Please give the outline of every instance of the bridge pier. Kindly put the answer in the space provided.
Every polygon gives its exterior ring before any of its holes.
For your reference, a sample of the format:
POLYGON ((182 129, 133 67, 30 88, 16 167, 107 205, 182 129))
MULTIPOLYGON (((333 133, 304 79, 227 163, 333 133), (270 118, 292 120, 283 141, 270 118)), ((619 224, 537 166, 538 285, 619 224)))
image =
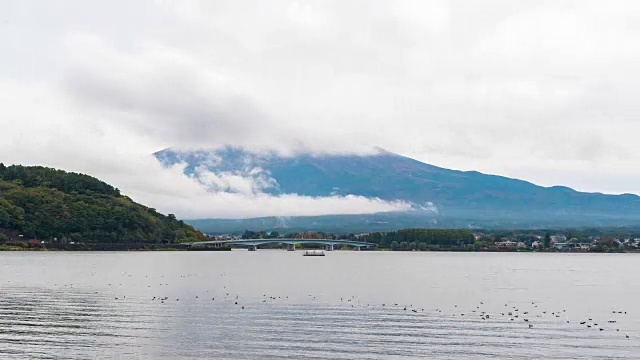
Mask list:
POLYGON ((287 244, 287 251, 295 251, 295 244, 287 244))
POLYGON ((249 251, 257 251, 257 245, 249 245, 248 250, 249 251))

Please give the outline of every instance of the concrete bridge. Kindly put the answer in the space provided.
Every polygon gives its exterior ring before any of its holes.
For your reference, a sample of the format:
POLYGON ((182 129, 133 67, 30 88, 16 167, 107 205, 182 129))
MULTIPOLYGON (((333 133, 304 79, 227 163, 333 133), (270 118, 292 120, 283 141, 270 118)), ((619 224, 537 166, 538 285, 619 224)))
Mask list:
POLYGON ((351 247, 355 250, 375 248, 377 244, 365 242, 344 240, 324 239, 304 239, 282 238, 278 238, 274 239, 253 239, 231 240, 203 241, 190 243, 189 246, 194 247, 208 247, 206 246, 217 247, 229 246, 236 247, 246 247, 250 251, 256 251, 259 245, 268 244, 282 244, 287 245, 289 251, 295 251, 295 244, 308 244, 323 245, 324 249, 328 251, 332 251, 336 245, 347 246, 351 247))

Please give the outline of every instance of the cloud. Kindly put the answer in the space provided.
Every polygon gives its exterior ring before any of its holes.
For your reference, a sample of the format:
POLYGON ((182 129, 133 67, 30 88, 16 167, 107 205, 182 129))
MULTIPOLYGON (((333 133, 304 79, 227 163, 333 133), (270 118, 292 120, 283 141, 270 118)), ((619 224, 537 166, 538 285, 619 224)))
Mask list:
MULTIPOLYGON (((275 180, 260 167, 250 166, 240 173, 222 172, 217 174, 207 171, 204 167, 198 168, 193 176, 185 175, 183 163, 165 169, 151 154, 149 149, 152 145, 134 131, 123 131, 118 128, 126 123, 111 122, 109 114, 102 114, 102 110, 95 112, 77 106, 74 99, 63 96, 42 85, 35 86, 12 82, 0 82, 0 95, 16 98, 11 106, 0 109, 0 116, 5 119, 12 119, 3 133, 4 138, 13 140, 0 142, 0 161, 9 164, 42 165, 91 174, 120 188, 122 192, 140 203, 153 207, 164 213, 172 213, 184 219, 207 218, 239 218, 263 216, 350 214, 407 210, 411 208, 410 204, 351 195, 343 196, 313 197, 290 194, 275 196, 265 194, 264 190, 276 186, 275 180)), ((215 158, 207 157, 215 162, 215 158)))
POLYGON ((558 159, 604 161, 604 157, 590 155, 592 137, 602 137, 603 148, 616 148, 615 139, 631 140, 625 129, 638 104, 626 94, 640 74, 631 70, 639 52, 633 45, 638 32, 615 19, 622 12, 633 13, 637 7, 621 8, 590 3, 569 8, 548 3, 521 3, 518 7, 498 0, 481 6, 404 1, 393 4, 373 1, 367 8, 347 3, 304 4, 282 2, 266 8, 255 2, 222 7, 216 3, 162 8, 176 14, 176 28, 193 33, 201 41, 207 33, 213 46, 141 39, 130 46, 120 46, 100 36, 74 36, 66 39, 64 86, 79 104, 109 111, 109 119, 166 146, 214 148, 229 143, 262 151, 271 150, 289 154, 301 151, 368 153, 374 145, 457 168, 471 168, 482 158, 481 170, 492 172, 519 165, 505 155, 506 145, 519 144, 507 152, 514 155, 544 154, 545 158, 531 159, 543 167, 549 155, 558 159), (562 136, 569 149, 586 149, 584 154, 569 155, 559 147, 539 151, 540 144, 578 128, 583 136, 562 136), (602 136, 602 121, 617 125, 608 127, 602 136))
POLYGON ((0 98, 7 100, 0 109, 0 162, 40 164, 89 173, 112 183, 137 200, 183 217, 287 215, 335 212, 372 212, 401 208, 405 205, 355 197, 315 198, 265 195, 273 185, 267 173, 203 173, 199 182, 175 169, 163 169, 149 154, 168 146, 193 149, 214 148, 231 143, 259 153, 274 151, 288 156, 299 152, 371 154, 377 146, 444 167, 481 171, 525 179, 544 185, 562 184, 590 191, 637 193, 640 174, 636 165, 640 156, 637 91, 640 75, 637 67, 640 6, 635 2, 483 1, 375 1, 271 2, 247 1, 224 2, 113 1, 106 5, 66 3, 42 4, 42 12, 0 3, 0 11, 9 21, 1 22, 0 42, 10 45, 0 61, 0 98))
POLYGON ((159 162, 148 158, 134 165, 137 170, 131 178, 133 186, 129 190, 136 194, 135 199, 148 204, 157 204, 157 209, 166 213, 174 213, 183 218, 193 219, 204 218, 238 218, 272 216, 295 216, 342 214, 359 214, 375 212, 401 211, 411 209, 411 205, 401 201, 384 201, 380 199, 352 195, 342 196, 314 197, 289 194, 274 196, 255 190, 252 179, 235 175, 230 182, 229 177, 221 176, 210 173, 210 177, 216 177, 216 181, 229 181, 225 185, 229 191, 211 191, 209 181, 203 182, 202 178, 208 176, 201 172, 196 176, 184 176, 184 164, 177 164, 167 168, 161 166, 159 162), (138 178, 137 174, 142 169, 153 179, 153 183, 145 183, 134 185, 138 178), (236 182, 235 186, 228 183, 236 182))
POLYGON ((249 196, 264 193, 265 190, 278 187, 278 182, 274 179, 262 169, 258 167, 253 167, 244 171, 224 171, 216 173, 210 171, 204 166, 198 166, 195 170, 191 177, 211 191, 218 192, 226 192, 237 193, 249 196))
POLYGON ((258 95, 252 93, 236 79, 223 75, 220 69, 216 69, 183 52, 154 43, 143 44, 134 51, 122 51, 95 37, 82 36, 67 39, 68 62, 62 83, 70 100, 86 112, 100 114, 92 119, 107 127, 119 126, 129 131, 178 148, 217 148, 230 143, 257 151, 273 151, 289 155, 301 152, 332 153, 340 152, 375 153, 372 144, 358 145, 342 136, 333 143, 330 136, 318 136, 318 132, 310 130, 306 123, 279 124, 286 121, 261 108, 257 101, 258 95))
POLYGON ((68 46, 70 57, 63 84, 72 100, 87 110, 99 110, 108 115, 110 125, 126 126, 132 132, 145 134, 156 140, 176 143, 176 145, 194 144, 199 145, 225 142, 243 132, 250 136, 266 130, 260 126, 266 116, 256 109, 248 96, 235 89, 232 81, 210 70, 205 66, 181 52, 155 44, 146 44, 134 52, 123 52, 107 45, 101 39, 89 38, 70 39, 68 46), (246 125, 254 123, 254 128, 247 132, 246 125))

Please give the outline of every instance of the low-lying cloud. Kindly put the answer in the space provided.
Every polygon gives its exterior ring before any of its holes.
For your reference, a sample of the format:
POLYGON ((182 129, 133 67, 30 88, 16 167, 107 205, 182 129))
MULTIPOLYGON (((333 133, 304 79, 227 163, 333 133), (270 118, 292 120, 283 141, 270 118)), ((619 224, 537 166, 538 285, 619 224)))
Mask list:
POLYGON ((178 164, 165 168, 153 158, 145 158, 136 164, 131 164, 137 169, 131 169, 129 178, 120 178, 119 182, 127 186, 127 190, 135 195, 135 199, 146 204, 156 204, 157 209, 165 213, 174 213, 183 218, 191 219, 212 218, 239 218, 273 216, 302 216, 340 214, 356 214, 411 210, 411 205, 402 201, 386 201, 379 199, 353 195, 341 196, 316 197, 287 194, 275 196, 264 193, 254 184, 255 178, 233 175, 233 179, 202 170, 188 177, 184 172, 185 164, 178 164), (141 170, 147 173, 152 182, 138 182, 141 170), (217 182, 228 182, 218 188, 211 188, 210 177, 215 177, 217 182))

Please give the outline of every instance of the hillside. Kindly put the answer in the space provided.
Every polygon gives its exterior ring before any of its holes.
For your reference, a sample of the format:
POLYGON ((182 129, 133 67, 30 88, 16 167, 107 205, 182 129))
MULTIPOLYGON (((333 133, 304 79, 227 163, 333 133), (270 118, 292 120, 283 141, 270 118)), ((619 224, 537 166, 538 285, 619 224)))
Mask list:
POLYGON ((177 219, 173 215, 165 216, 150 208, 137 204, 127 197, 120 194, 119 190, 90 176, 42 167, 6 166, 0 163, 0 240, 7 240, 10 234, 21 234, 28 239, 34 238, 44 240, 55 239, 82 242, 141 243, 172 243, 178 241, 194 240, 197 233, 192 227, 177 219))
MULTIPOLYGON (((324 196, 353 194, 390 200, 403 200, 414 205, 414 211, 372 215, 331 217, 332 226, 347 229, 365 229, 373 223, 392 229, 398 228, 396 224, 407 226, 491 227, 606 226, 640 225, 640 197, 632 194, 613 195, 579 192, 564 186, 542 187, 526 181, 472 171, 458 171, 435 166, 385 151, 369 156, 347 155, 300 155, 293 157, 285 157, 274 154, 254 154, 236 148, 228 147, 223 149, 184 152, 167 149, 154 154, 164 165, 187 163, 185 172, 197 177, 203 171, 209 171, 219 175, 235 175, 251 179, 260 186, 260 191, 270 194, 296 194, 312 196, 324 196)), ((193 221, 204 231, 210 231, 219 225, 225 229, 241 228, 258 222, 270 228, 274 224, 297 227, 326 222, 327 217, 264 218, 243 221, 231 220, 193 221)), ((231 188, 216 188, 215 191, 235 191, 231 188)), ((321 225, 314 230, 326 230, 321 225)))

